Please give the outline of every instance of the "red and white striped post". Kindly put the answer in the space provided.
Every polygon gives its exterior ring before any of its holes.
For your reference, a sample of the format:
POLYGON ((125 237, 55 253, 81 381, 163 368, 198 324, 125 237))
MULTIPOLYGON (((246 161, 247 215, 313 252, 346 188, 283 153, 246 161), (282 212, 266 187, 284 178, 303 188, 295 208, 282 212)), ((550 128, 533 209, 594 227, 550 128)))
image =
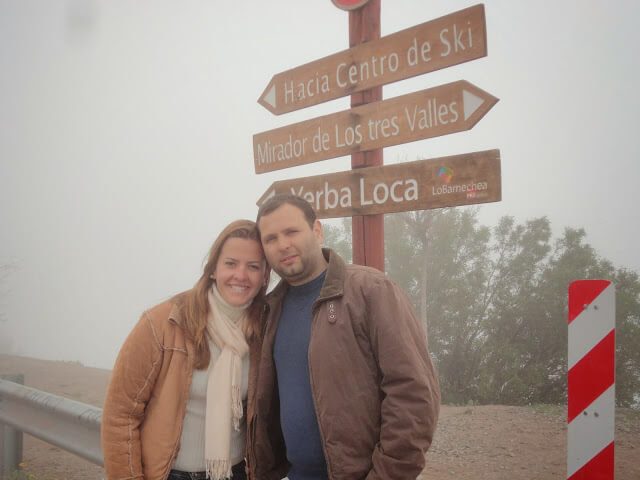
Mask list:
POLYGON ((569 289, 568 322, 568 439, 567 478, 571 480, 612 480, 614 476, 615 379, 615 289, 611 282, 603 280, 581 280, 570 283, 569 289))

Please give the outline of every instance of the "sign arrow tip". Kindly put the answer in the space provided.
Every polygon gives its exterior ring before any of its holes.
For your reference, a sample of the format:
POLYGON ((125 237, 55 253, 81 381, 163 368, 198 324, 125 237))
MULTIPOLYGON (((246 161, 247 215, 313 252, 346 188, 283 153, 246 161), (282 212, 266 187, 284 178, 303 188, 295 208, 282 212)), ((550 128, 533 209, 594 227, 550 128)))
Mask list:
POLYGON ((265 102, 275 109, 276 107, 276 99, 275 84, 272 84, 270 88, 266 91, 262 98, 264 102, 265 102))
POLYGON ((263 195, 256 203, 257 206, 261 206, 263 203, 276 194, 276 190, 277 189, 273 188, 272 189, 264 194, 263 195))
POLYGON ((463 89, 464 120, 466 120, 484 103, 484 99, 473 94, 468 91, 463 89))

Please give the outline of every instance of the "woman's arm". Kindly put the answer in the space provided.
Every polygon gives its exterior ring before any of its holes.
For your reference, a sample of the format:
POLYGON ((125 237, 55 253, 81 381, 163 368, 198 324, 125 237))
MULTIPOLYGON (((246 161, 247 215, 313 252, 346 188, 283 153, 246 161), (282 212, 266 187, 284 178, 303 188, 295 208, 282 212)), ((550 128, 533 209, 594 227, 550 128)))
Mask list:
POLYGON ((140 441, 140 425, 144 419, 145 407, 153 389, 160 367, 163 351, 162 346, 158 340, 148 312, 145 312, 126 340, 119 353, 112 373, 104 404, 101 431, 105 471, 109 480, 118 480, 143 478, 140 441))

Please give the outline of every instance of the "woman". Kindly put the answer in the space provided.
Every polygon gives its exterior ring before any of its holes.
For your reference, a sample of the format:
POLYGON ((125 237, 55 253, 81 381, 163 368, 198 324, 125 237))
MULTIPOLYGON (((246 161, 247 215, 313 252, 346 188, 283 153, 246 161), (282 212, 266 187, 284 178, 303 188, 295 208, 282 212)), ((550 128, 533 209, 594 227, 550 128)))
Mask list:
POLYGON ((145 312, 123 345, 116 361, 105 400, 102 422, 102 442, 106 474, 110 480, 141 478, 152 480, 210 479, 219 480, 233 476, 233 480, 245 479, 244 465, 245 425, 242 401, 246 399, 248 368, 248 343, 259 334, 258 325, 269 275, 255 223, 248 220, 238 220, 226 227, 212 246, 202 275, 194 287, 145 312))

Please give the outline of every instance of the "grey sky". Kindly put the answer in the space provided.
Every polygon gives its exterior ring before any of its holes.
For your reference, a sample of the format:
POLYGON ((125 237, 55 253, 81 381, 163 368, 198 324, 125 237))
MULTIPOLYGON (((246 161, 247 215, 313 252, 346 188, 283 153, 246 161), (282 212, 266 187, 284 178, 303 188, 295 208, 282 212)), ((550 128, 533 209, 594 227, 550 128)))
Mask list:
MULTIPOLYGON (((274 74, 342 50, 348 46, 348 16, 328 0, 190 1, 0 0, 0 262, 15 266, 0 288, 5 323, 0 325, 0 335, 11 337, 16 353, 50 359, 79 360, 86 364, 110 368, 122 341, 144 309, 195 283, 206 251, 221 228, 234 218, 255 218, 255 200, 276 180, 349 170, 350 160, 341 158, 261 175, 253 174, 252 134, 348 108, 347 98, 276 117, 255 102, 274 74)), ((520 221, 547 214, 558 236, 564 226, 585 227, 590 244, 616 265, 640 270, 639 225, 634 194, 639 177, 640 146, 635 136, 638 125, 640 70, 640 36, 636 24, 640 9, 638 2, 487 0, 488 57, 384 87, 385 98, 464 79, 499 98, 499 103, 470 131, 385 149, 385 164, 498 148, 502 151, 503 202, 481 206, 482 221, 491 225, 503 214, 515 215, 520 221)), ((382 0, 382 34, 386 35, 475 4, 468 1, 382 0)))

